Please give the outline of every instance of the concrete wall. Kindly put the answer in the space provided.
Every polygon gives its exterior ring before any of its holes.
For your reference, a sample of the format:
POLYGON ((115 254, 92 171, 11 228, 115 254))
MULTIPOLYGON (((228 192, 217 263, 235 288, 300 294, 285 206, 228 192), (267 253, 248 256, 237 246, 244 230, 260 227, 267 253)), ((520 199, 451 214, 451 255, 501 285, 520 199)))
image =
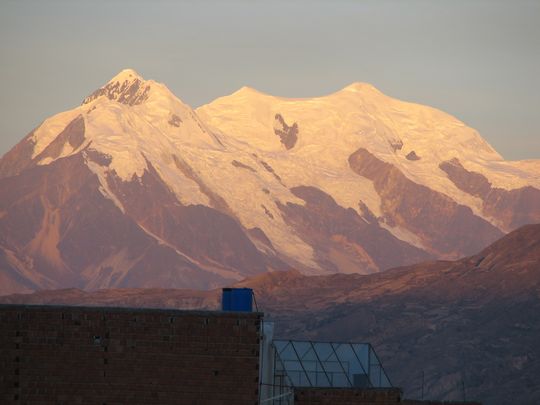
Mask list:
POLYGON ((99 405, 152 403, 159 404, 256 404, 258 399, 259 337, 261 313, 233 313, 140 309, 0 305, 0 404, 86 404, 99 405))

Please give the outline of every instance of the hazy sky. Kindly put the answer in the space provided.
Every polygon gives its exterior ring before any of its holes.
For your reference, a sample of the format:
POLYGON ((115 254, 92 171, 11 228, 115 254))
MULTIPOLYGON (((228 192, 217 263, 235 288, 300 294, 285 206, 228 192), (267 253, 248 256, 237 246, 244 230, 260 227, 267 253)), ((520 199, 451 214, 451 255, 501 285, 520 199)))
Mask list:
POLYGON ((4 153, 49 115, 74 107, 123 68, 132 67, 146 78, 163 82, 182 100, 195 107, 247 85, 277 96, 304 97, 328 94, 354 81, 369 82, 390 96, 433 106, 452 114, 476 129, 507 159, 540 158, 540 1, 384 0, 363 1, 267 0, 130 1, 126 0, 60 1, 0 0, 0 154, 4 153))

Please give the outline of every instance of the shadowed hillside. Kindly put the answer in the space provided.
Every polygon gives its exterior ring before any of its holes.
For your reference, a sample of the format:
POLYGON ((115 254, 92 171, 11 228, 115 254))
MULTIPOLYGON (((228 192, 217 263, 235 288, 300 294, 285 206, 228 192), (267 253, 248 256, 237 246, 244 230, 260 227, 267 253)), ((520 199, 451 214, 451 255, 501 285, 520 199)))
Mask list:
MULTIPOLYGON (((305 276, 295 271, 269 273, 245 280, 237 285, 254 288, 259 309, 265 312, 266 320, 275 321, 277 337, 369 342, 374 345, 394 385, 404 387, 405 397, 418 398, 421 394, 422 372, 425 378, 424 387, 425 397, 450 400, 477 399, 486 404, 537 404, 540 400, 540 350, 537 343, 540 337, 540 225, 529 225, 511 233, 476 255, 455 262, 443 261, 424 263, 370 275, 353 275, 305 276)), ((150 289, 103 290, 92 292, 70 289, 0 297, 1 303, 35 303, 219 309, 220 290, 206 291, 150 289)))

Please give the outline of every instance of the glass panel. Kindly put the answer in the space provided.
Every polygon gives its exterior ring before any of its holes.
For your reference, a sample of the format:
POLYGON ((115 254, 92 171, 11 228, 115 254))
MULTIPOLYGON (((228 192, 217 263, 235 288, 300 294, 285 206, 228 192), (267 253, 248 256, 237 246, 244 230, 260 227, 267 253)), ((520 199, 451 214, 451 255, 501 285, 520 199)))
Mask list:
POLYGON ((278 352, 279 355, 282 360, 293 360, 298 361, 298 358, 294 349, 291 342, 287 342, 286 344, 282 346, 282 347, 278 352))
POLYGON ((352 344, 353 349, 358 359, 361 363, 365 371, 365 372, 369 373, 369 358, 370 348, 368 344, 352 344))
POLYGON ((382 365, 379 360, 374 350, 370 347, 369 357, 370 361, 370 378, 375 387, 392 387, 389 380, 382 365))
POLYGON ((272 342, 277 351, 280 352, 285 346, 289 344, 289 341, 275 340, 272 342))
MULTIPOLYGON (((334 345, 335 350, 341 363, 342 368, 345 370, 347 377, 347 381, 346 386, 355 386, 355 381, 361 381, 357 378, 364 375, 363 380, 367 380, 368 378, 362 364, 360 363, 356 354, 351 344, 340 344, 338 345, 334 345)), ((358 387, 364 387, 366 386, 365 382, 358 387)))
POLYGON ((281 360, 276 365, 276 374, 281 372, 286 374, 291 385, 299 387, 355 387, 362 388, 374 386, 379 387, 392 387, 374 351, 369 344, 298 341, 274 341, 274 345, 277 350, 275 355, 281 360))
POLYGON ((298 356, 300 362, 299 366, 301 367, 304 372, 304 376, 305 378, 302 383, 303 386, 317 386, 316 379, 317 381, 317 372, 320 368, 315 352, 313 350, 310 342, 292 342, 298 356))
POLYGON ((332 381, 331 373, 332 371, 327 368, 327 364, 326 360, 331 356, 335 356, 328 343, 315 343, 311 342, 311 346, 312 348, 310 354, 312 354, 316 360, 316 369, 314 370, 315 376, 315 380, 314 385, 318 387, 329 387, 333 386, 331 381, 332 381))

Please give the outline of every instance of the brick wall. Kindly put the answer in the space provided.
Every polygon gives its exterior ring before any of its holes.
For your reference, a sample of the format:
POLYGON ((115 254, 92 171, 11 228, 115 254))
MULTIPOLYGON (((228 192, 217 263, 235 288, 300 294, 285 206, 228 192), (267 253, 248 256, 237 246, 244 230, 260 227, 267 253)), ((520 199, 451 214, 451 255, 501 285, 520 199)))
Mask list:
POLYGON ((295 400, 295 405, 309 405, 313 404, 322 405, 375 405, 389 405, 399 403, 401 398, 401 390, 397 388, 349 389, 351 388, 302 388, 294 390, 295 400))
POLYGON ((97 404, 101 405, 149 403, 162 404, 256 404, 258 397, 259 331, 262 314, 257 313, 236 313, 138 309, 0 305, 0 404, 97 404))

